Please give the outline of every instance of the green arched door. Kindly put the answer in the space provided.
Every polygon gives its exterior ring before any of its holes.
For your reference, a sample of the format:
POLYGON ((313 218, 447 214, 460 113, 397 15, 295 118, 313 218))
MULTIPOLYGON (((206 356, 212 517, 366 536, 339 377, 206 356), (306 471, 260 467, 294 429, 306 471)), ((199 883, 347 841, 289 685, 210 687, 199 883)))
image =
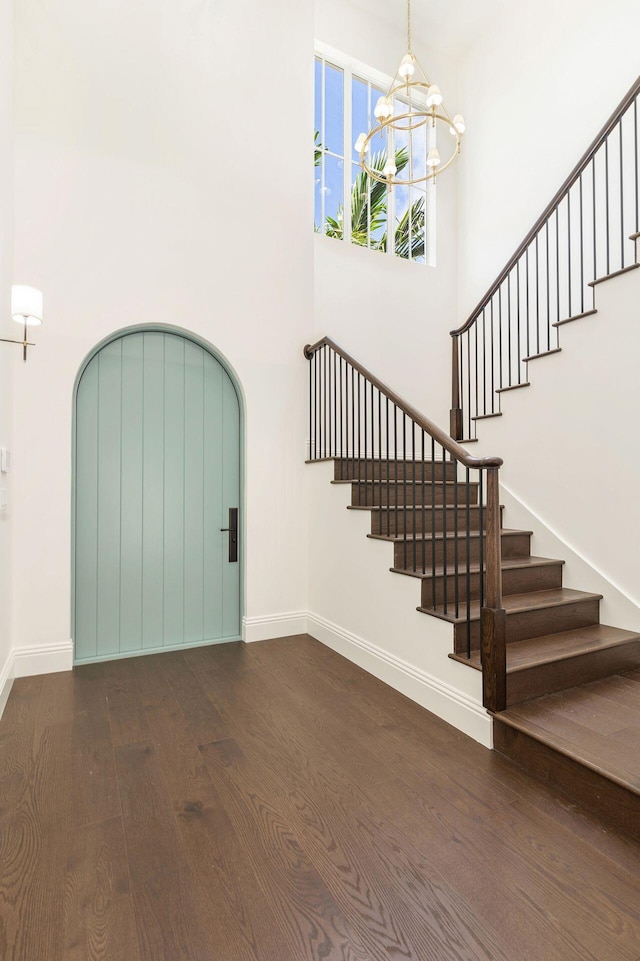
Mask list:
POLYGON ((240 509, 240 411, 237 393, 227 371, 213 355, 192 340, 174 333, 152 330, 124 333, 103 346, 87 364, 78 383, 75 402, 74 646, 76 663, 240 638, 240 556, 233 562, 228 533, 230 509, 240 509))

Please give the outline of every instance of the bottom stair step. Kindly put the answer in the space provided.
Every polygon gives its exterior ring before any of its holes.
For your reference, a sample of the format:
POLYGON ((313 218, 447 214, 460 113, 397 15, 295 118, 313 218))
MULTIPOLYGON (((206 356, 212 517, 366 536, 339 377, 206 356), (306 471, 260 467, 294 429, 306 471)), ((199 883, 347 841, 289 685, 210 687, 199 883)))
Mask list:
POLYGON ((511 708, 494 716, 494 748, 540 779, 551 783, 573 801, 594 812, 611 824, 636 837, 640 836, 640 671, 636 670, 574 687, 561 693, 550 694, 511 708))
MULTIPOLYGON (((507 645, 507 704, 514 705, 550 693, 569 689, 579 684, 594 681, 614 674, 640 669, 640 637, 637 633, 599 624, 587 627, 518 641, 507 645)), ((452 658, 477 670, 481 670, 479 651, 472 651, 470 659, 464 655, 450 654, 452 658)))

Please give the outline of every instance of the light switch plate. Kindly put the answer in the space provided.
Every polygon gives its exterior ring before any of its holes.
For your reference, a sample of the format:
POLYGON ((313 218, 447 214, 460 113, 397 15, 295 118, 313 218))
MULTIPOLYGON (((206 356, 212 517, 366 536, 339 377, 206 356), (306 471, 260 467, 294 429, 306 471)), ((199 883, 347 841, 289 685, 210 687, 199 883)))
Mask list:
POLYGON ((8 498, 6 489, 0 489, 0 512, 5 512, 8 508, 8 498))

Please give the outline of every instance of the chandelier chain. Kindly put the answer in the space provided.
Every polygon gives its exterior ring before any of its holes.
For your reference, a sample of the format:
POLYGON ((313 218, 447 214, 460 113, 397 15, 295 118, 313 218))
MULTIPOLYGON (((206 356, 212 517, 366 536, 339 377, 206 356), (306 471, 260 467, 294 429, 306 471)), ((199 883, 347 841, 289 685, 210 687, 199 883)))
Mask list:
POLYGON ((411 0, 407 0, 407 45, 408 53, 412 54, 411 53, 411 0))

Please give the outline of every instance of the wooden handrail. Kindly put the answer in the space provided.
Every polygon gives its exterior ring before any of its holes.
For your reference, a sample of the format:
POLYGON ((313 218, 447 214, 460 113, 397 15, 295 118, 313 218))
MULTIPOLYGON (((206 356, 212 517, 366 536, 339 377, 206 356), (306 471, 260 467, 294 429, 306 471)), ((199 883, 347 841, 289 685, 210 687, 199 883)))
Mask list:
POLYGON ((465 332, 471 327, 528 247, 563 198, 586 168, 596 152, 614 128, 630 105, 640 92, 640 76, 639 76, 583 155, 526 236, 490 288, 462 326, 450 332, 451 336, 455 337, 465 332))
POLYGON ((504 463, 500 457, 491 457, 479 458, 471 456, 467 451, 436 424, 430 420, 381 381, 328 337, 324 337, 314 344, 305 346, 303 352, 306 359, 310 360, 316 352, 324 346, 330 347, 349 364, 360 373, 394 404, 432 437, 458 461, 466 467, 474 469, 499 468, 504 463))

